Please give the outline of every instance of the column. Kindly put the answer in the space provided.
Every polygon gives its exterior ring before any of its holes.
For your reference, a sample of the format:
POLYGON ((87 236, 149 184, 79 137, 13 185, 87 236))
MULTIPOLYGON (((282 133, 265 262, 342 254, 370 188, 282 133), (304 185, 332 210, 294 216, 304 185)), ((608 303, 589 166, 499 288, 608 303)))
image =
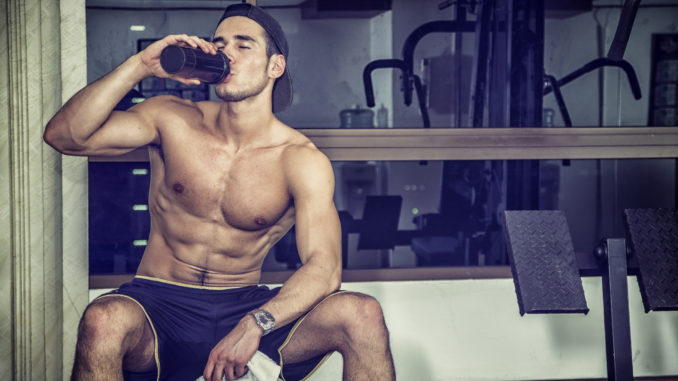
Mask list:
POLYGON ((86 158, 63 158, 42 141, 44 126, 65 99, 86 82, 84 0, 40 1, 7 0, 3 2, 4 17, 0 17, 0 41, 8 47, 0 50, 0 125, 8 127, 0 129, 0 276, 0 379, 36 380, 43 379, 63 380, 70 374, 78 319, 87 302, 87 227, 86 158))

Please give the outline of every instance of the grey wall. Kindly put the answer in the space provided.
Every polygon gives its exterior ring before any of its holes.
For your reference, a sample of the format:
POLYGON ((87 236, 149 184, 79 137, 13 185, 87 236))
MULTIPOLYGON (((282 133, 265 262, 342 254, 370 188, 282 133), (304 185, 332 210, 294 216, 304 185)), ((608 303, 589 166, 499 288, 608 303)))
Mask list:
MULTIPOLYGON (((300 10, 296 8, 281 9, 275 8, 269 12, 279 20, 286 32, 290 47, 289 67, 291 72, 294 90, 293 106, 277 116, 284 122, 296 128, 339 127, 339 111, 358 105, 366 106, 362 81, 362 68, 373 59, 384 57, 390 49, 390 15, 386 14, 370 19, 345 19, 301 20, 300 10)), ((136 52, 136 40, 143 38, 160 38, 168 34, 185 33, 191 35, 210 37, 221 14, 220 10, 115 10, 87 9, 88 82, 92 81, 109 72, 128 57, 136 52), (130 25, 145 25, 147 30, 141 32, 129 31, 130 25)), ((390 109, 390 82, 379 78, 377 91, 380 100, 390 109)))
MULTIPOLYGON (((676 189, 676 160, 580 160, 560 168, 560 181, 559 208, 566 211, 576 250, 587 251, 603 236, 622 236, 624 232, 622 214, 623 208, 675 207, 676 189)), ((634 66, 641 87, 642 99, 634 100, 625 75, 615 67, 590 73, 561 88, 574 126, 643 126, 648 124, 651 54, 651 34, 656 33, 678 33, 678 6, 666 0, 666 6, 641 7, 638 12, 624 57, 634 66)), ((615 33, 621 8, 595 7, 593 11, 562 19, 546 19, 544 59, 545 71, 559 79, 595 58, 606 55, 615 33)), ((544 106, 557 110, 553 94, 544 97, 544 106)), ((564 126, 560 113, 556 111, 555 126, 564 126)))

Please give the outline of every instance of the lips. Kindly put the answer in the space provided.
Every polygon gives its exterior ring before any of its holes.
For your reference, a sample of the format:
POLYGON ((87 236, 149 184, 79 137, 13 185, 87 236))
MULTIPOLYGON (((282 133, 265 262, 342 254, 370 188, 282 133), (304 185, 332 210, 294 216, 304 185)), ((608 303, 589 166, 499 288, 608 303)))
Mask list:
POLYGON ((221 83, 225 83, 229 82, 233 75, 233 73, 229 73, 224 79, 221 83))

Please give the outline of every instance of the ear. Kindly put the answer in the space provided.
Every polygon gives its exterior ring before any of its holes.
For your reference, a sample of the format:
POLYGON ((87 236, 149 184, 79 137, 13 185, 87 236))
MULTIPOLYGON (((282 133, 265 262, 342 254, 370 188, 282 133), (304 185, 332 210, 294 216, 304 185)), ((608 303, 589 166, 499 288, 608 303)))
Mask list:
POLYGON ((284 73, 286 66, 286 62, 285 57, 281 54, 276 54, 271 57, 269 64, 269 75, 274 79, 281 77, 284 73))

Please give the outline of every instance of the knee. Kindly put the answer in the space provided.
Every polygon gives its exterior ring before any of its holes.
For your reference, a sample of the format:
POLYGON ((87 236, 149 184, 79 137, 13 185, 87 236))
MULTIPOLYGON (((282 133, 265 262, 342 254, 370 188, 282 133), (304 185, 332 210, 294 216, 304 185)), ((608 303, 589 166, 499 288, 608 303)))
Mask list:
POLYGON ((125 322, 128 318, 132 309, 129 302, 120 298, 110 297, 106 297, 95 301, 90 304, 85 311, 82 317, 79 328, 79 335, 81 340, 95 340, 99 338, 113 339, 118 336, 124 335, 127 330, 125 322))
POLYGON ((384 319, 383 311, 380 304, 377 300, 370 296, 362 294, 352 294, 348 294, 348 305, 343 309, 345 312, 344 317, 344 327, 349 337, 354 341, 362 339, 373 340, 387 337, 388 335, 384 319))

